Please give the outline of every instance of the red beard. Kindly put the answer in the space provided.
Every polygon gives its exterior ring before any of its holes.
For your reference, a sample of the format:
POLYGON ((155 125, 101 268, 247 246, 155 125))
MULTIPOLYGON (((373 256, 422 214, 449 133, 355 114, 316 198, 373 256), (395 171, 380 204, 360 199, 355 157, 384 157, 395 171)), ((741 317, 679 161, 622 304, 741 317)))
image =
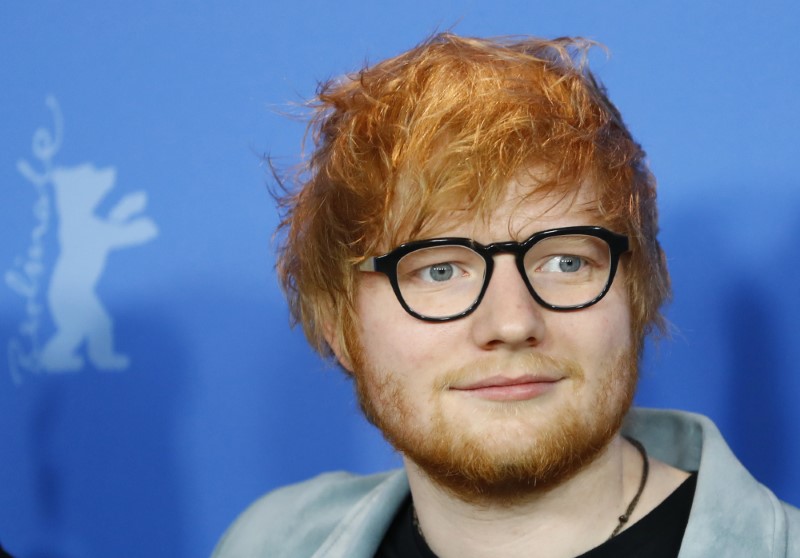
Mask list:
POLYGON ((586 408, 577 408, 573 400, 566 401, 536 429, 525 429, 525 417, 540 415, 536 400, 502 404, 484 411, 490 421, 499 421, 500 425, 490 436, 477 434, 442 411, 441 398, 453 383, 463 379, 488 377, 487 369, 520 369, 557 371, 568 380, 563 389, 586 387, 584 372, 577 363, 533 353, 515 359, 514 364, 489 360, 467 367, 443 373, 434 385, 432 396, 425 403, 435 406, 430 419, 422 424, 401 379, 391 373, 379 373, 366 364, 362 349, 353 352, 354 375, 359 402, 368 420, 381 430, 387 441, 414 463, 437 484, 462 500, 473 503, 497 503, 510 504, 564 482, 598 457, 617 433, 631 405, 637 382, 637 360, 633 350, 624 351, 602 369, 602 382, 586 408), (509 438, 503 447, 495 447, 496 438, 509 438))

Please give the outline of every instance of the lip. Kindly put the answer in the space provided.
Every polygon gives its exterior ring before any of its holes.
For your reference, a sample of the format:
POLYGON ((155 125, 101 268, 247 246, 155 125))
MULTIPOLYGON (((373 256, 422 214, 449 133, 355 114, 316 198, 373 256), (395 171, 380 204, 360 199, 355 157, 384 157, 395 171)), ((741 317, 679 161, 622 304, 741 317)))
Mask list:
POLYGON ((495 376, 461 386, 452 386, 450 389, 467 395, 494 401, 519 401, 532 399, 550 392, 564 378, 558 377, 525 375, 517 377, 495 376))

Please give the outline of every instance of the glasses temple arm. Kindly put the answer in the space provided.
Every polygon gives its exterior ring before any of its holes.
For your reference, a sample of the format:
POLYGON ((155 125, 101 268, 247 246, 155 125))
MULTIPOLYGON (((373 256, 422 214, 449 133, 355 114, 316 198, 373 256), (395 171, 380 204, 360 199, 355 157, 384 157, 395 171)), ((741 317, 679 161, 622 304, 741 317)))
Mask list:
POLYGON ((375 257, 371 257, 358 264, 358 268, 360 271, 371 272, 376 271, 375 266, 375 257))

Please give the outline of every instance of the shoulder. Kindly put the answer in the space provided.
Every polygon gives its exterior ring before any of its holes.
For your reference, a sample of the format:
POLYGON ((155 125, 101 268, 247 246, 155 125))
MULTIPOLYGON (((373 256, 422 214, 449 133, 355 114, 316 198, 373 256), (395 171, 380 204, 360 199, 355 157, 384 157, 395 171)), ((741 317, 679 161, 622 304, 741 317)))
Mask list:
POLYGON ((699 472, 692 507, 681 550, 681 557, 710 556, 724 556, 732 558, 750 558, 754 556, 800 557, 800 510, 779 500, 772 491, 757 481, 737 459, 712 421, 706 417, 686 412, 643 409, 633 409, 629 415, 625 427, 626 433, 640 440, 653 456, 679 469, 699 472))
POLYGON ((397 485, 399 490, 406 486, 405 477, 398 471, 367 476, 361 476, 343 472, 327 473, 301 483, 280 488, 263 496, 248 507, 229 528, 214 550, 213 558, 247 558, 265 556, 309 556, 326 541, 345 518, 371 495, 385 487, 397 485))
POLYGON ((787 520, 789 534, 787 544, 788 549, 787 550, 786 556, 800 556, 800 509, 784 503, 783 505, 787 520))

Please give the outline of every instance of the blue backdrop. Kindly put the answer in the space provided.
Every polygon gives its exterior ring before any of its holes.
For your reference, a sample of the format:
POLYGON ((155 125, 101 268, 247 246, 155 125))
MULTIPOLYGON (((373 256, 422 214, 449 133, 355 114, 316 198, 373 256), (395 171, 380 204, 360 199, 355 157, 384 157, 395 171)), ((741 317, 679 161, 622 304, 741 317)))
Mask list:
POLYGON ((208 555, 222 530, 249 501, 273 487, 339 467, 367 473, 400 462, 358 414, 348 382, 309 351, 300 331, 287 328, 287 310, 273 275, 271 236, 276 220, 259 155, 268 151, 283 164, 296 162, 304 125, 286 116, 324 79, 407 49, 435 30, 452 28, 463 34, 584 35, 607 44, 611 57, 596 51, 591 60, 649 156, 660 183, 662 236, 673 275, 675 296, 667 314, 674 327, 672 339, 648 348, 638 402, 703 412, 715 419, 744 463, 785 500, 800 505, 800 342, 800 263, 795 242, 800 232, 800 111, 796 48, 800 11, 792 0, 759 2, 486 1, 324 2, 217 1, 59 2, 30 0, 0 7, 0 498, 0 542, 22 558, 192 557, 208 555))

